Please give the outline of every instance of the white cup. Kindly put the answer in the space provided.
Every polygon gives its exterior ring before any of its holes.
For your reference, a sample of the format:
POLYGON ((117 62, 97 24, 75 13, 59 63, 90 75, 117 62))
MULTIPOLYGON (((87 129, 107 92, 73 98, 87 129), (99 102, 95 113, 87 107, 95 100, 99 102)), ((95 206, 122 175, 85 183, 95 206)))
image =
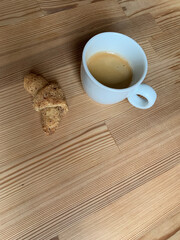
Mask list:
POLYGON ((147 59, 145 54, 142 48, 132 39, 125 35, 119 33, 111 32, 105 32, 94 36, 87 42, 85 46, 82 54, 81 75, 81 79, 83 87, 87 94, 94 100, 99 103, 106 104, 113 104, 121 101, 127 98, 130 103, 134 106, 141 109, 146 109, 151 107, 155 103, 157 95, 153 88, 147 85, 142 83, 147 73, 148 65, 147 59), (128 88, 120 89, 116 89, 110 88, 102 84, 95 79, 90 72, 87 66, 87 62, 89 58, 97 52, 109 52, 117 54, 127 60, 131 67, 133 71, 133 78, 131 84, 128 88), (143 98, 139 97, 138 95, 145 97, 143 98))

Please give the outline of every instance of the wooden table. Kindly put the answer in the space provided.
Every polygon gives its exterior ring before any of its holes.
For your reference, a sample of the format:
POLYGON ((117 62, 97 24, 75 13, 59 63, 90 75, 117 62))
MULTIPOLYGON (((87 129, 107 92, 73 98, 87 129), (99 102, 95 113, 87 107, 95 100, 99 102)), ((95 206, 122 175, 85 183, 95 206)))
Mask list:
POLYGON ((104 240, 148 240, 159 239, 180 240, 180 192, 180 180, 178 163, 180 162, 180 89, 179 85, 180 73, 180 62, 179 58, 180 42, 180 0, 119 0, 81 0, 2 0, 0 6, 0 159, 0 240, 104 240), (81 86, 79 73, 82 50, 84 45, 91 36, 104 31, 113 31, 125 34, 135 39, 143 48, 147 55, 149 64, 148 74, 145 81, 155 89, 158 95, 157 101, 151 109, 141 110, 132 107, 127 100, 110 106, 106 106, 95 103, 86 95, 81 86), (31 71, 41 74, 49 80, 54 80, 58 81, 66 96, 69 107, 69 113, 62 121, 60 127, 54 135, 46 136, 42 131, 39 114, 33 110, 30 97, 23 87, 23 76, 31 71))

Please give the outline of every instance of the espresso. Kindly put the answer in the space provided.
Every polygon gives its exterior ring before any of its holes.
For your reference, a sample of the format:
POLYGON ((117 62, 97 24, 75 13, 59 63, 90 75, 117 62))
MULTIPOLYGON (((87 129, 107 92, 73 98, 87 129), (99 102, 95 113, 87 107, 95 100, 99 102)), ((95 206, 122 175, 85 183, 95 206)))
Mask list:
POLYGON ((90 57, 87 62, 87 65, 90 72, 97 81, 104 85, 108 87, 117 89, 121 89, 129 87, 132 80, 132 70, 128 62, 120 56, 113 53, 105 52, 98 52, 90 57))

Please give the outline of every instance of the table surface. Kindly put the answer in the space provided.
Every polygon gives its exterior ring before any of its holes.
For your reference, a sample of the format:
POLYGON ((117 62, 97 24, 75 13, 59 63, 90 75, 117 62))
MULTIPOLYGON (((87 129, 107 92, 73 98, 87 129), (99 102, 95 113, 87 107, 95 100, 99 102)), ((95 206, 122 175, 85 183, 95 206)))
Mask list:
POLYGON ((146 240, 161 239, 180 240, 180 184, 179 179, 180 147, 180 63, 178 54, 180 49, 180 0, 104 0, 51 0, 5 0, 0 2, 0 149, 0 240, 70 240, 146 240), (148 74, 144 82, 150 85, 156 90, 158 97, 154 106, 147 110, 140 110, 133 107, 125 100, 117 104, 105 106, 95 103, 86 95, 81 86, 79 73, 82 50, 87 40, 94 35, 104 31, 113 31, 125 34, 136 40, 143 48, 147 56, 149 64, 148 74), (69 106, 69 113, 64 117, 58 130, 54 135, 46 136, 42 131, 39 114, 33 110, 31 99, 23 87, 23 76, 31 71, 41 74, 49 80, 57 80, 64 92, 69 106))

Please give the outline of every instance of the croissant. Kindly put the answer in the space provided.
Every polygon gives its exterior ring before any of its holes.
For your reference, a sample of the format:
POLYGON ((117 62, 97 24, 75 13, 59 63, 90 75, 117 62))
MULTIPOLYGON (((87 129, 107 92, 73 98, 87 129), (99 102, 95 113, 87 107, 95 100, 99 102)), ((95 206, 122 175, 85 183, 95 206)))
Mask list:
POLYGON ((32 95, 33 99, 33 106, 35 110, 40 112, 41 114, 41 119, 43 131, 48 135, 54 133, 59 125, 61 119, 68 111, 68 107, 65 100, 63 92, 59 87, 57 83, 52 82, 48 82, 46 79, 39 75, 33 74, 35 73, 30 73, 24 77, 24 88, 32 95))

